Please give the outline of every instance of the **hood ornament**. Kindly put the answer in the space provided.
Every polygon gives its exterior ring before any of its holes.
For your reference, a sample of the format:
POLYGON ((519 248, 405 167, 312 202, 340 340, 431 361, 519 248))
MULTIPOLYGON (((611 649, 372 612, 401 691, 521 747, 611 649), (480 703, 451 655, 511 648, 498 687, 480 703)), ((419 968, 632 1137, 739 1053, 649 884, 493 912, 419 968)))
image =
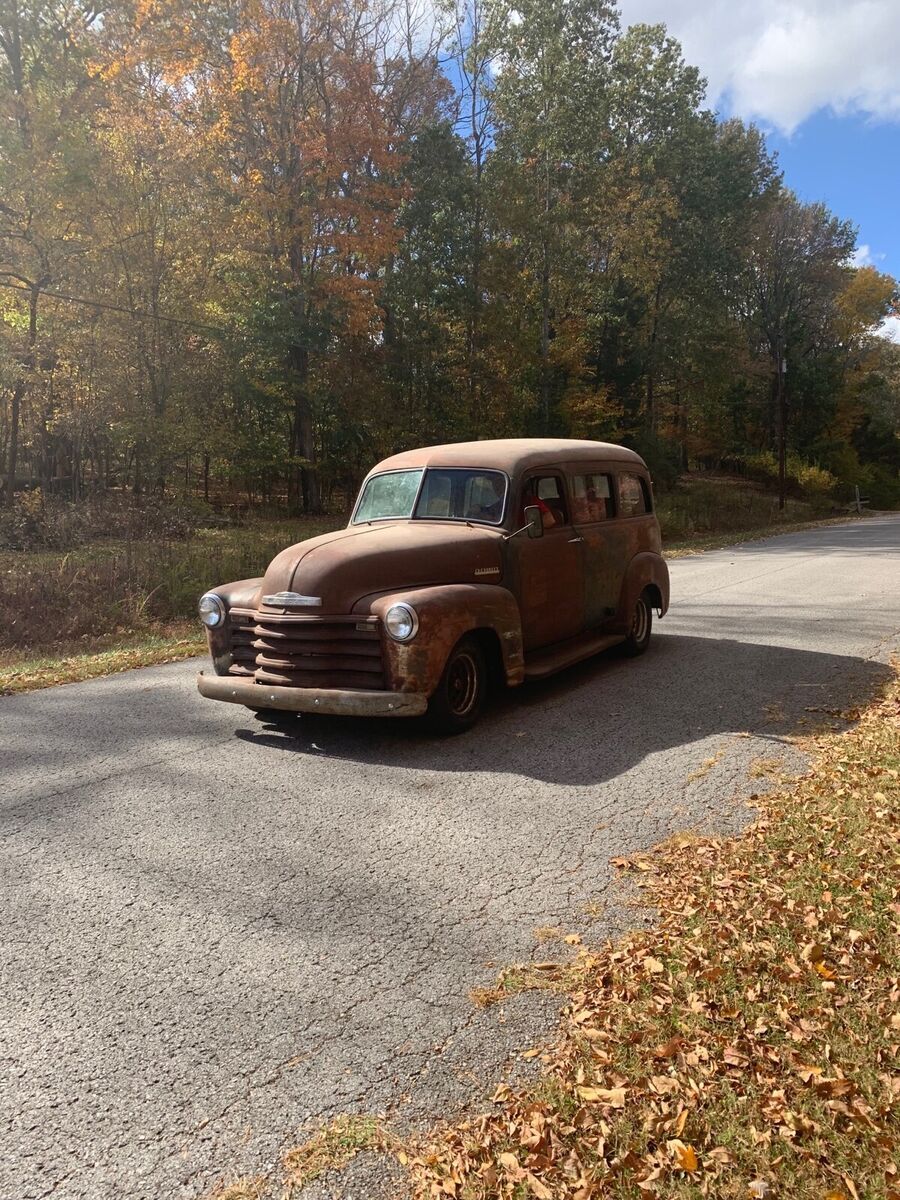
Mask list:
POLYGON ((263 605, 274 607, 322 607, 322 597, 304 595, 291 591, 284 591, 273 594, 262 596, 263 605))

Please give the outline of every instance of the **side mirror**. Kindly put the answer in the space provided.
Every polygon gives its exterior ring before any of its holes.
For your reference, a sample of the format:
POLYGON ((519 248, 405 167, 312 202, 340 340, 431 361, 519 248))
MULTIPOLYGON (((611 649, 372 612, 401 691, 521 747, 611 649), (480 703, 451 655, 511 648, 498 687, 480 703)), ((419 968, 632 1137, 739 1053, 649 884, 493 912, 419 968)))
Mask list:
POLYGON ((544 533, 543 515, 541 510, 537 505, 524 507, 524 516, 527 526, 528 536, 533 539, 542 537, 544 533))

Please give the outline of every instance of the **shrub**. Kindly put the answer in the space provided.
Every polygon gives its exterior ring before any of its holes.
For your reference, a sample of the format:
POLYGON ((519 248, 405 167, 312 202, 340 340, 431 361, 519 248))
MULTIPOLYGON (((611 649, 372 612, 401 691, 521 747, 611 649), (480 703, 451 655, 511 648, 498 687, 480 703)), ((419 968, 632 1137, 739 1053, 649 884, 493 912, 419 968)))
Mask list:
MULTIPOLYGON (((786 482, 788 493, 801 497, 806 496, 813 500, 820 500, 832 494, 839 482, 835 475, 815 464, 811 464, 791 453, 786 460, 786 482)), ((777 487, 779 475, 777 455, 770 451, 762 451, 757 453, 741 455, 736 454, 727 456, 722 463, 723 468, 772 489, 777 487)))
POLYGON ((152 498, 133 498, 120 493, 109 493, 75 502, 46 498, 39 489, 17 494, 12 508, 0 510, 0 549, 20 550, 39 549, 71 550, 95 540, 104 538, 133 539, 185 538, 202 526, 216 523, 210 508, 198 501, 178 502, 152 498))
POLYGON ((861 494, 869 500, 869 506, 873 509, 891 509, 900 508, 900 474, 881 464, 868 464, 861 470, 859 485, 861 494))
POLYGON ((658 497, 656 506, 664 541, 668 543, 708 534, 739 532, 774 525, 781 521, 801 521, 810 519, 814 514, 812 505, 790 498, 785 510, 779 510, 777 495, 726 481, 693 480, 682 483, 671 492, 658 497))
POLYGON ((0 648, 34 648, 82 638, 149 628, 161 621, 195 616, 197 599, 203 591, 217 584, 261 574, 275 554, 286 546, 341 525, 337 517, 249 524, 245 527, 222 530, 205 530, 189 538, 108 539, 62 553, 44 549, 26 553, 7 553, 0 556, 0 648))

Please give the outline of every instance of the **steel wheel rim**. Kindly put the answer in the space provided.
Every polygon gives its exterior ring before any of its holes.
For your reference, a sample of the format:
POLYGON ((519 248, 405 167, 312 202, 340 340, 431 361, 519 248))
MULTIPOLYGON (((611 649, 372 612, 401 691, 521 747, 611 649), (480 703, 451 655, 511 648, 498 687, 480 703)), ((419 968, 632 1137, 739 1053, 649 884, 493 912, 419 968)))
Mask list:
POLYGON ((448 706, 455 717, 465 717, 471 712, 477 700, 479 683, 477 665, 473 657, 467 652, 463 651, 455 657, 448 672, 447 684, 448 706))
POLYGON ((639 644, 646 639, 649 621, 647 605, 644 600, 640 598, 637 603, 632 627, 632 636, 634 641, 639 644))

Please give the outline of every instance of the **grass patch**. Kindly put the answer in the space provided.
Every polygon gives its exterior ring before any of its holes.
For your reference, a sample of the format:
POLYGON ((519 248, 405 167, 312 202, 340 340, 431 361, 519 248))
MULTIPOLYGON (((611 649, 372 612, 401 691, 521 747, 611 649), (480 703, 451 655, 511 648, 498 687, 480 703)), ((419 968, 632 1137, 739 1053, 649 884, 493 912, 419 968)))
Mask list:
MULTIPOLYGON (((520 993, 528 991, 553 991, 564 993, 578 975, 574 973, 575 962, 545 961, 547 962, 522 963, 506 968, 498 974, 495 984, 489 987, 477 987, 470 990, 469 997, 476 1008, 484 1009, 520 993)), ((562 939, 573 946, 581 943, 581 935, 569 935, 562 939)))
POLYGON ((724 749, 718 749, 714 755, 704 760, 699 767, 688 774, 687 779, 688 783, 700 781, 706 777, 710 772, 721 760, 724 754, 724 749))
POLYGON ((656 505, 664 542, 679 544, 697 539, 726 537, 730 534, 766 529, 770 531, 787 526, 812 521, 830 511, 827 502, 799 500, 789 497, 783 510, 779 509, 777 495, 758 484, 730 476, 707 478, 683 476, 672 490, 658 494, 656 505))
POLYGON ((822 1200, 900 1200, 900 672, 883 696, 862 712, 856 728, 812 739, 813 764, 806 774, 783 783, 780 791, 756 797, 760 817, 748 832, 734 839, 678 838, 617 865, 632 868, 645 900, 662 914, 658 926, 581 955, 566 970, 567 1003, 557 1043, 545 1053, 541 1082, 498 1091, 492 1111, 434 1134, 411 1159, 416 1200, 447 1194, 463 1200, 635 1200, 639 1197, 822 1200))
POLYGON ((52 550, 0 552, 0 649, 34 650, 114 634, 149 632, 161 622, 193 619, 199 594, 217 584, 261 575, 274 555, 287 546, 341 526, 340 518, 299 518, 295 520, 255 521, 238 527, 203 529, 183 539, 103 539, 64 553, 52 550))
POLYGON ((397 1146, 374 1117, 363 1115, 345 1115, 337 1118, 302 1144, 289 1150, 283 1157, 285 1196, 290 1196, 327 1171, 340 1169, 363 1150, 384 1150, 390 1147, 396 1154, 397 1146))
POLYGON ((265 1200, 266 1196, 267 1180, 263 1177, 244 1177, 222 1185, 209 1195, 208 1200, 265 1200))
POLYGON ((66 644, 51 652, 15 651, 0 651, 0 695, 7 695, 90 679, 140 667, 181 660, 205 653, 207 649, 205 636, 196 622, 175 622, 143 632, 113 634, 104 638, 88 639, 66 644))

